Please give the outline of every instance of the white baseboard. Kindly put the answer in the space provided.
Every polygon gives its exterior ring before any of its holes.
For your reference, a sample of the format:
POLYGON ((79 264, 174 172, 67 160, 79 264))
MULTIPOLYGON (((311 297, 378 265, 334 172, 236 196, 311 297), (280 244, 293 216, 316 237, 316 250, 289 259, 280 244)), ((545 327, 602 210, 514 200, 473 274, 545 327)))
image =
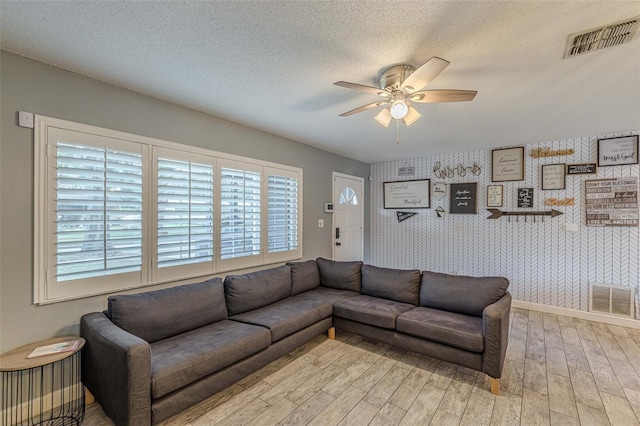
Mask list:
POLYGON ((512 307, 566 316, 592 321, 600 322, 625 327, 640 329, 640 321, 635 319, 620 317, 615 316, 560 307, 546 305, 522 301, 514 300, 512 302, 512 307))

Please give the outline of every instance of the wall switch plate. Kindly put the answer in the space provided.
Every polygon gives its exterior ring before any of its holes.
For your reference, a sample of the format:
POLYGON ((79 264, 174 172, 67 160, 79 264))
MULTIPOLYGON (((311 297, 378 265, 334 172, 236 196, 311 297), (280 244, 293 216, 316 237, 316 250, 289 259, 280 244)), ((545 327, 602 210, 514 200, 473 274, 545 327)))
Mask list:
POLYGON ((30 128, 34 128, 34 117, 33 113, 21 111, 19 111, 18 116, 19 120, 18 123, 20 127, 30 128))
POLYGON ((319 228, 323 228, 324 226, 324 219, 318 219, 318 226, 319 228))
POLYGON ((565 231, 568 232, 578 232, 579 230, 579 226, 578 224, 570 223, 565 223, 565 231))

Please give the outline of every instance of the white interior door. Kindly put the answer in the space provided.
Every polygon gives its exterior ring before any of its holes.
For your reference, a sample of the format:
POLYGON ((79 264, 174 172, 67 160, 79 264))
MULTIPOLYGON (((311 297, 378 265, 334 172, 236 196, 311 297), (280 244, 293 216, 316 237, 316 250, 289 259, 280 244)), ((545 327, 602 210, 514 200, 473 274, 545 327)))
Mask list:
POLYGON ((364 184, 363 178, 333 172, 333 201, 334 205, 333 222, 333 260, 363 260, 363 238, 364 204, 363 190, 364 184))

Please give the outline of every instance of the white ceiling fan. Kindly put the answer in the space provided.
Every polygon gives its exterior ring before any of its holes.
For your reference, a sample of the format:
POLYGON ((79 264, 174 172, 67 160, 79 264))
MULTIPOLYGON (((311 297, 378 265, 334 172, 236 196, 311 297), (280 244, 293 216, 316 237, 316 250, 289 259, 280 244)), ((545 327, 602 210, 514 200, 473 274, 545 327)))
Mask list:
POLYGON ((426 86, 448 66, 449 62, 438 57, 433 57, 417 69, 410 64, 400 64, 391 66, 382 70, 379 77, 379 88, 342 81, 334 82, 335 85, 376 95, 382 97, 383 99, 340 114, 342 118, 373 108, 385 105, 384 109, 379 112, 374 119, 387 128, 392 119, 400 120, 408 126, 415 122, 421 115, 412 105, 412 103, 433 103, 471 101, 476 95, 478 91, 440 89, 430 90, 421 90, 426 86))

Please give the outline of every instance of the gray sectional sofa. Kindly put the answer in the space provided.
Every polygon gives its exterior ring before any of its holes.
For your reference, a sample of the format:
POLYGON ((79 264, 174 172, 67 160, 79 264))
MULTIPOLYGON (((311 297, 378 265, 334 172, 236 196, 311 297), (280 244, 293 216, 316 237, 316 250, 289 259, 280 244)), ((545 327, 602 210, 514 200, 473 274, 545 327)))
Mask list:
POLYGON ((314 261, 296 262, 262 271, 213 279, 200 283, 135 294, 108 297, 108 311, 85 314, 81 320, 81 334, 86 340, 83 356, 83 381, 107 414, 118 425, 146 425, 158 423, 207 398, 324 332, 332 338, 336 328, 465 366, 488 374, 492 378, 491 391, 497 394, 507 343, 511 297, 507 290, 508 279, 496 277, 476 278, 410 270, 385 269, 356 262, 337 262, 319 258, 314 261))

